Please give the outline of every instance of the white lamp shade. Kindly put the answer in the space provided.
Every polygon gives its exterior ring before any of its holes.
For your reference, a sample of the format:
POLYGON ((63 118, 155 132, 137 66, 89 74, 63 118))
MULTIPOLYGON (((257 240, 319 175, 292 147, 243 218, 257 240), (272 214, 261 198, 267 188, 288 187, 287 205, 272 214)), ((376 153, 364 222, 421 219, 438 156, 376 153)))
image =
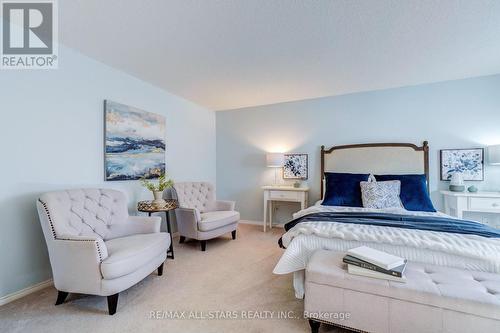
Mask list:
POLYGON ((500 145, 495 145, 493 146, 489 146, 488 149, 489 164, 496 165, 500 165, 500 145))
POLYGON ((267 167, 282 167, 284 163, 284 154, 282 153, 267 153, 266 156, 266 163, 267 167))
POLYGON ((464 185, 463 175, 462 174, 457 172, 458 173, 453 173, 450 180, 450 185, 460 186, 464 185))

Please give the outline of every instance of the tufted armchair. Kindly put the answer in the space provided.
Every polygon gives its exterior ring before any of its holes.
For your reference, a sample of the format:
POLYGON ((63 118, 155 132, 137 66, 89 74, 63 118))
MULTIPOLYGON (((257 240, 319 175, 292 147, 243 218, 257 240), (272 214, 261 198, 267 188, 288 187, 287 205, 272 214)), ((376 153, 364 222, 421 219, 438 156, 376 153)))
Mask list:
POLYGON ((107 296, 109 313, 112 316, 116 311, 119 292, 129 288, 143 279, 158 268, 158 275, 162 275, 163 265, 170 242, 169 233, 160 232, 161 217, 147 217, 129 216, 127 208, 127 200, 124 193, 108 189, 77 189, 45 193, 37 200, 37 207, 44 236, 47 244, 54 282, 58 295, 56 305, 62 304, 70 292, 103 296, 107 296))
POLYGON ((185 183, 175 183, 174 188, 179 204, 180 208, 176 209, 176 215, 181 244, 187 237, 201 241, 201 250, 205 252, 206 246, 206 240, 214 238, 231 231, 233 240, 235 239, 237 226, 241 215, 235 209, 235 202, 231 201, 217 201, 215 195, 215 188, 211 183, 205 182, 183 182, 185 183))

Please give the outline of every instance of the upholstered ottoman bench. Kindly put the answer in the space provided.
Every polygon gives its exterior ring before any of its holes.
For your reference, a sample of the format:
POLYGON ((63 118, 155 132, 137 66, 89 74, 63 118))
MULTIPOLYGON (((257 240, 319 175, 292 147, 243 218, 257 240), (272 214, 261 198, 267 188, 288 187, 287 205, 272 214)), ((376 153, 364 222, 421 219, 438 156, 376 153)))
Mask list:
POLYGON ((418 333, 435 332, 500 332, 500 275, 496 274, 472 271, 415 263, 408 263, 405 274, 407 278, 406 283, 395 282, 348 274, 342 262, 343 253, 319 250, 311 258, 306 269, 305 286, 305 314, 309 321, 313 333, 318 331, 321 322, 335 325, 363 332, 413 332, 418 333))

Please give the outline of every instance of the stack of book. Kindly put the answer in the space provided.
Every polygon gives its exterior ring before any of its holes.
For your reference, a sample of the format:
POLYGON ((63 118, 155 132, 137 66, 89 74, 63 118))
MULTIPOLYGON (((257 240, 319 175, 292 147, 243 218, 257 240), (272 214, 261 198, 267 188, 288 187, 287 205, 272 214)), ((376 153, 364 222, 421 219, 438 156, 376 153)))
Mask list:
POLYGON ((358 275, 400 282, 405 282, 406 280, 404 273, 406 266, 407 260, 403 258, 370 248, 366 246, 363 246, 348 250, 346 255, 343 259, 343 262, 347 264, 348 273, 358 275))

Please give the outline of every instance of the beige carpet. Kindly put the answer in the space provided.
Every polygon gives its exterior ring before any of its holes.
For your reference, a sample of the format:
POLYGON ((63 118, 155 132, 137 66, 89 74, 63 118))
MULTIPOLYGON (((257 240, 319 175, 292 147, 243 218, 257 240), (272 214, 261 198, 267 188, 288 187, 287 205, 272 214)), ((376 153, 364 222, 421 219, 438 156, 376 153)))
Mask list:
MULTIPOLYGON (((272 274, 272 270, 283 251, 277 247, 277 241, 284 229, 274 228, 271 232, 263 233, 260 226, 240 225, 237 240, 232 241, 230 235, 208 242, 206 252, 201 252, 198 242, 190 241, 180 245, 174 238, 175 260, 167 260, 163 277, 152 274, 139 284, 120 294, 117 313, 113 316, 108 316, 106 298, 102 297, 71 294, 63 305, 55 307, 56 290, 52 287, 30 295, 0 308, 0 332, 160 332, 310 332, 309 325, 303 318, 293 319, 269 319, 270 313, 276 316, 283 311, 298 317, 302 316, 303 302, 294 298, 291 275, 281 276, 272 274), (175 319, 166 318, 150 319, 151 311, 158 311, 179 317, 175 319), (211 319, 206 317, 223 317, 223 311, 235 311, 224 315, 225 319, 211 319), (185 315, 199 319, 181 319, 183 310, 185 315), (241 317, 245 316, 262 317, 259 319, 246 319, 241 317)), ((341 332, 335 328, 322 325, 321 332, 341 332)))

